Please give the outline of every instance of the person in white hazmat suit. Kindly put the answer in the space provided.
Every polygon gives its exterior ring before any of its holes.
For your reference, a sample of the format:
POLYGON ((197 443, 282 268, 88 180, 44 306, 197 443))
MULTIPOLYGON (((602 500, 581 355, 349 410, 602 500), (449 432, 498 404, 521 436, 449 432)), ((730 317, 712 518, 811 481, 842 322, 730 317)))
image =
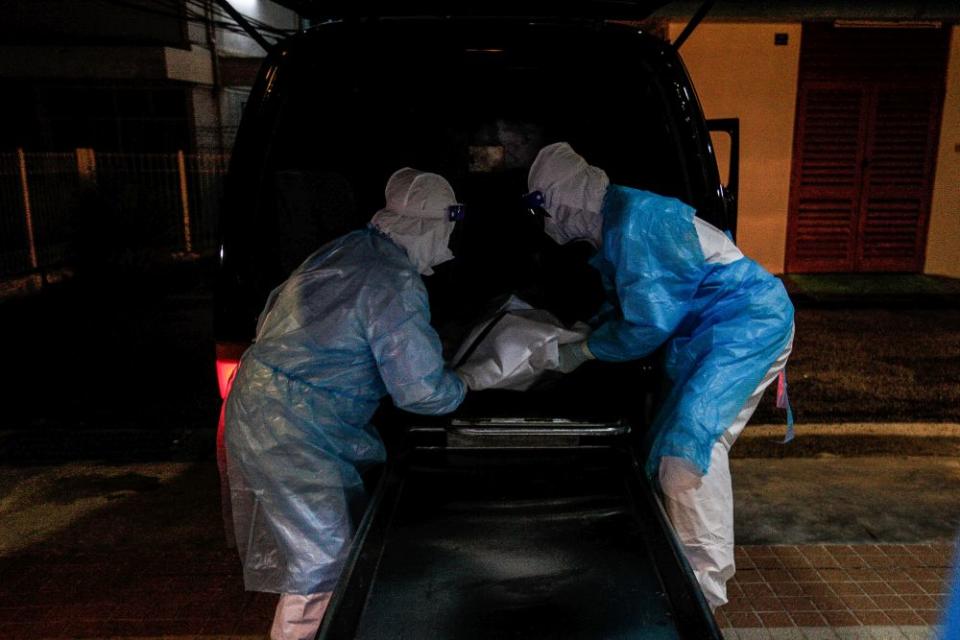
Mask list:
POLYGON ((646 469, 649 476, 658 479, 668 515, 710 607, 726 604, 726 583, 734 574, 733 502, 728 452, 754 411, 766 387, 780 375, 782 395, 777 402, 788 409, 788 424, 792 425, 782 374, 794 340, 793 307, 780 281, 745 256, 722 231, 694 216, 694 210, 678 200, 610 183, 605 171, 590 165, 565 142, 543 147, 530 168, 528 180, 530 195, 546 209, 545 232, 559 244, 584 239, 599 250, 590 263, 600 271, 609 300, 588 340, 560 347, 560 369, 570 372, 586 360, 622 361, 644 357, 664 345, 664 365, 672 387, 651 427, 654 438, 646 469))
POLYGON ((316 634, 346 556, 356 524, 366 504, 361 472, 386 458, 383 443, 369 422, 382 398, 389 393, 396 407, 422 414, 445 414, 458 408, 467 392, 463 381, 444 364, 439 337, 431 326, 427 294, 421 275, 453 257, 448 245, 456 220, 462 213, 449 183, 441 176, 405 168, 393 173, 386 187, 386 205, 366 227, 330 242, 306 259, 270 296, 260 318, 254 343, 244 354, 226 405, 226 443, 235 529, 247 590, 281 593, 271 632, 273 640, 312 639, 316 634))

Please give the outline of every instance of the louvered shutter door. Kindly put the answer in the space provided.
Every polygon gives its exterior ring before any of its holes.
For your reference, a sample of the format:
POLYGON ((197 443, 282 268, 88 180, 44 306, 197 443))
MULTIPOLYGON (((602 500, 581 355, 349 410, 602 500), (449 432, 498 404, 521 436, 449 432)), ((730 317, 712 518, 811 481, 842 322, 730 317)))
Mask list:
POLYGON ((857 266, 860 271, 920 271, 923 267, 936 141, 931 125, 939 120, 939 92, 933 88, 878 87, 873 91, 870 134, 867 143, 867 160, 861 204, 861 222, 857 266))
POLYGON ((786 270, 793 273, 853 271, 922 271, 949 38, 948 29, 843 29, 819 23, 804 25, 792 169, 786 270))
POLYGON ((794 166, 790 224, 791 250, 788 258, 790 271, 816 272, 853 270, 854 266, 859 219, 859 208, 865 115, 868 101, 866 88, 827 83, 810 83, 802 89, 799 98, 803 118, 798 122, 797 142, 800 147, 795 155, 799 160, 794 166))

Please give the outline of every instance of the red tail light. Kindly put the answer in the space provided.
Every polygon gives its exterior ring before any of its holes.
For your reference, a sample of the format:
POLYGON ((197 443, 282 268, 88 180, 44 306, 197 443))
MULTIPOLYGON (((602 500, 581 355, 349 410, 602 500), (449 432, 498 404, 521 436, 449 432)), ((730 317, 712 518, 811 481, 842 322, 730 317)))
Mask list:
POLYGON ((247 346, 231 343, 216 344, 216 369, 220 395, 222 399, 226 399, 228 395, 242 355, 247 346))

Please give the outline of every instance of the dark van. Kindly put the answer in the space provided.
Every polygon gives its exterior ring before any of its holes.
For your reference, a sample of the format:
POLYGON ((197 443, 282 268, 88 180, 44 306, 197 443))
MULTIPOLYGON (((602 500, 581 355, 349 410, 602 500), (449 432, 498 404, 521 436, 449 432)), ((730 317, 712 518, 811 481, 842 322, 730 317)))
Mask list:
MULTIPOLYGON (((588 264, 589 246, 555 246, 523 204, 528 167, 541 146, 563 139, 610 175, 611 181, 676 197, 696 207, 698 215, 722 229, 735 230, 734 194, 721 183, 707 126, 689 78, 674 48, 637 28, 596 18, 354 17, 325 22, 279 44, 269 55, 247 105, 232 157, 222 224, 221 266, 215 320, 222 393, 228 392, 230 372, 250 340, 268 292, 323 243, 365 224, 383 204, 383 188, 391 172, 406 165, 448 177, 467 212, 450 242, 457 257, 426 278, 434 325, 452 356, 468 330, 513 294, 569 323, 590 320, 604 299, 599 277, 588 264)), ((641 471, 649 416, 656 403, 660 377, 654 360, 622 364, 588 363, 571 375, 546 381, 528 392, 474 392, 454 415, 436 418, 408 415, 384 405, 375 421, 391 451, 391 463, 371 483, 371 502, 320 634, 327 638, 720 638, 719 632, 671 532, 655 490, 641 471)))

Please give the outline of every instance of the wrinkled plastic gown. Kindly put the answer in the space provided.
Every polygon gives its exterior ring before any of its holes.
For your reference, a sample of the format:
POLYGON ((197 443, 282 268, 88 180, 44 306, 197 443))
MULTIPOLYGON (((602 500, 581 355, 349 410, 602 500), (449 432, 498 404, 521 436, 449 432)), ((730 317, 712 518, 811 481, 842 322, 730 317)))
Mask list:
POLYGON ((706 262, 693 221, 694 210, 680 201, 644 191, 614 185, 609 188, 604 202, 603 245, 591 263, 600 271, 611 298, 619 303, 617 317, 600 325, 589 337, 588 347, 600 360, 619 361, 643 357, 666 342, 665 369, 672 386, 650 429, 654 437, 646 471, 653 476, 663 455, 688 459, 702 473, 707 473, 712 447, 736 417, 745 402, 789 342, 793 325, 793 307, 780 280, 746 257, 726 264, 706 262))
POLYGON ((472 390, 495 389, 525 391, 540 380, 543 375, 559 367, 559 345, 585 340, 590 331, 586 324, 578 323, 571 329, 565 327, 549 311, 533 309, 529 304, 512 295, 492 317, 476 325, 467 337, 453 359, 457 370, 472 390))
POLYGON ((388 392, 397 407, 420 414, 444 414, 456 409, 466 393, 463 383, 444 365, 439 338, 430 325, 427 295, 423 282, 402 249, 380 233, 368 228, 333 241, 308 258, 271 296, 259 322, 256 342, 245 352, 226 404, 226 441, 235 530, 247 590, 307 594, 331 590, 339 576, 354 529, 366 505, 362 471, 385 459, 384 444, 369 422, 380 401, 388 392))

